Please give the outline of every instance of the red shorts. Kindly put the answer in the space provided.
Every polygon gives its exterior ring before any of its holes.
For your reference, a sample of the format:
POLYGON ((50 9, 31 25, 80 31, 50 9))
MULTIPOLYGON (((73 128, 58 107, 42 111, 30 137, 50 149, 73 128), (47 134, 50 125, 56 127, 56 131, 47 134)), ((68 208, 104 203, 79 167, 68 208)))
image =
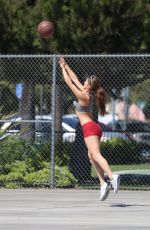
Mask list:
POLYGON ((92 121, 90 121, 82 125, 82 127, 84 138, 91 136, 99 136, 101 139, 102 134, 102 130, 100 126, 96 122, 92 121))

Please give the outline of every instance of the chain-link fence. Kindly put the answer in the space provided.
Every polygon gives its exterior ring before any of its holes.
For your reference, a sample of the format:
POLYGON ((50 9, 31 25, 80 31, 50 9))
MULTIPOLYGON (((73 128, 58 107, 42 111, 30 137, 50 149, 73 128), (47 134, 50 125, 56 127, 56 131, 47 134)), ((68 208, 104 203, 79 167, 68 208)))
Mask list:
MULTIPOLYGON (((60 55, 0 55, 0 166, 0 186, 8 188, 29 187, 56 187, 71 188, 75 187, 80 188, 99 188, 99 184, 97 176, 89 161, 80 124, 74 110, 73 104, 74 96, 65 84, 59 67, 58 62, 60 55)), ((87 76, 95 74, 100 78, 103 86, 107 93, 107 114, 103 117, 94 112, 93 116, 100 124, 103 130, 103 133, 100 145, 101 151, 108 161, 113 171, 121 174, 121 188, 125 189, 150 189, 150 183, 150 93, 150 55, 64 55, 67 62, 78 76, 82 84, 87 76)))

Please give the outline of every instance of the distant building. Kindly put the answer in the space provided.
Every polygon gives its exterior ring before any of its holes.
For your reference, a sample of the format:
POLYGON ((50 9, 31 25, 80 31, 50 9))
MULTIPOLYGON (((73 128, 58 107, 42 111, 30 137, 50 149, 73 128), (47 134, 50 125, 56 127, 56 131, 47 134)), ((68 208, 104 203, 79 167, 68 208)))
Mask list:
MULTIPOLYGON (((134 103, 130 105, 127 105, 129 106, 128 109, 128 119, 133 119, 145 122, 146 120, 146 118, 143 111, 135 104, 134 103)), ((118 117, 118 119, 124 120, 125 118, 126 104, 124 101, 121 101, 117 103, 116 106, 116 113, 118 117)))

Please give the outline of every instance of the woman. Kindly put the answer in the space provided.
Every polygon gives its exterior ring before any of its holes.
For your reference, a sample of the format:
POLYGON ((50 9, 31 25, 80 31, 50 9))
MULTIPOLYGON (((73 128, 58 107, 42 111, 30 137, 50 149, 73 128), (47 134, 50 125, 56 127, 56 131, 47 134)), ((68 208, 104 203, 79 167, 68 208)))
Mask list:
POLYGON ((81 84, 76 75, 65 61, 63 57, 59 59, 60 68, 61 66, 63 76, 66 83, 78 100, 78 102, 74 102, 75 110, 76 108, 76 113, 78 117, 83 130, 84 139, 86 146, 88 150, 88 155, 91 163, 94 167, 96 171, 99 178, 101 188, 100 191, 100 200, 103 201, 108 197, 109 191, 110 189, 107 182, 105 180, 104 173, 108 173, 107 174, 110 180, 111 185, 115 193, 117 193, 119 188, 120 179, 120 175, 113 175, 111 170, 106 159, 102 155, 100 152, 100 141, 102 134, 102 129, 97 123, 93 121, 92 116, 92 105, 93 97, 96 97, 97 106, 103 116, 106 113, 105 108, 106 97, 104 89, 101 86, 100 82, 96 76, 92 76, 86 79, 83 85, 81 84))

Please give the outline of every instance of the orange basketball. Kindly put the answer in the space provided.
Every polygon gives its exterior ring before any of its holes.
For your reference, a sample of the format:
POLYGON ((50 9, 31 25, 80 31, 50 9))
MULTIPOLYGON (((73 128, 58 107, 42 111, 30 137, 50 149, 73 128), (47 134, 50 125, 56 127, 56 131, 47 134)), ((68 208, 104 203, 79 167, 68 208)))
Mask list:
POLYGON ((39 34, 41 38, 47 38, 51 36, 53 34, 54 30, 54 26, 52 22, 47 20, 43 20, 45 21, 40 22, 38 26, 37 31, 39 34))

